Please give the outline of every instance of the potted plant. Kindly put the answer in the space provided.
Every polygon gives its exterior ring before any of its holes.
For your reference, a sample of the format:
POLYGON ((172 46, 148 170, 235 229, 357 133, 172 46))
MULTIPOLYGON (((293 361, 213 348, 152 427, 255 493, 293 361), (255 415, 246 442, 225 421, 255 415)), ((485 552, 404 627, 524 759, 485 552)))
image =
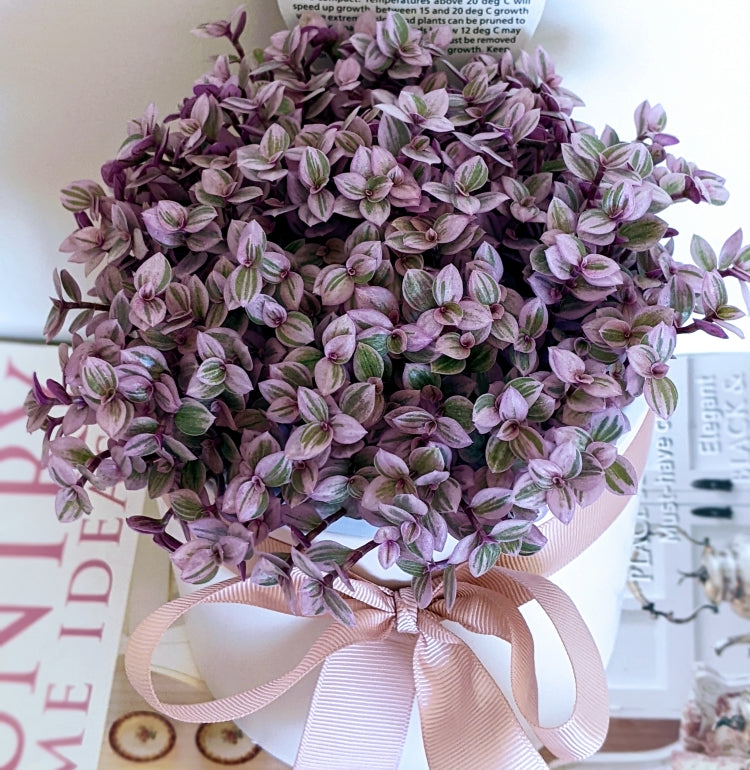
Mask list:
POLYGON ((229 20, 200 26, 198 34, 231 42, 174 113, 160 123, 153 107, 131 123, 116 157, 102 167, 103 184, 80 180, 63 189, 62 201, 78 225, 61 247, 94 281, 88 298, 65 269, 54 275, 57 294, 44 332, 51 341, 71 318, 72 344, 61 346, 61 380, 35 384, 27 402, 30 430, 44 430, 47 467, 60 486, 55 509, 63 522, 90 512, 86 487, 122 483, 164 501, 163 517, 132 516, 128 523, 167 550, 184 582, 209 582, 224 565, 257 584, 279 586, 302 615, 329 614, 345 625, 355 620, 340 591, 368 553, 410 582, 419 608, 438 595, 453 605, 459 569, 479 578, 493 569, 501 555, 530 556, 546 546, 539 520, 547 512, 564 523, 607 491, 631 496, 637 488, 633 466, 615 444, 630 428, 625 409, 641 396, 662 419, 672 415, 678 395, 667 373, 678 335, 699 331, 723 338, 743 312, 729 304, 724 279, 749 280, 750 251, 738 230, 717 253, 698 235, 689 244, 693 265, 681 262, 665 212, 676 202, 723 204, 723 179, 673 155, 662 108, 644 102, 636 111, 636 138, 622 141, 611 127, 600 134, 571 117, 579 98, 564 88, 545 52, 476 56, 460 68, 444 59, 449 30, 416 31, 397 12, 380 21, 366 12, 350 31, 308 14, 292 30, 276 33, 264 51, 247 54, 240 41, 246 17, 240 10, 229 20), (76 434, 96 423, 109 437, 97 454, 76 434), (282 529, 288 535, 288 553, 268 553, 263 542, 282 529), (329 534, 353 526, 366 534, 355 544, 329 534))

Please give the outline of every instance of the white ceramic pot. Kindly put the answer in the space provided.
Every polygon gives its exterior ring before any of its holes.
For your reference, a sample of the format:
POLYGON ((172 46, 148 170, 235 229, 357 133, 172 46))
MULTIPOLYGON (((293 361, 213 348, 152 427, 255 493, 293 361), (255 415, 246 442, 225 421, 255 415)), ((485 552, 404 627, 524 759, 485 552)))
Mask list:
MULTIPOLYGON (((214 696, 223 697, 263 684, 289 670, 306 653, 310 643, 331 621, 326 618, 301 618, 246 606, 203 604, 186 615, 187 634, 197 666, 214 696)), ((611 656, 618 627, 631 550, 638 503, 634 496, 614 523, 588 549, 549 578, 569 595, 589 628, 605 665, 611 656)), ((566 721, 572 710, 576 692, 568 659, 549 619, 534 600, 521 608, 534 636, 537 673, 540 695, 539 709, 541 726, 553 727, 566 721)), ((313 673, 270 706, 237 722, 242 729, 274 756, 289 764, 293 764, 317 678, 313 673)), ((452 624, 450 629, 467 642, 513 704, 510 686, 510 645, 500 639, 474 634, 452 624)), ((420 770, 428 768, 421 737, 418 713, 414 707, 400 766, 401 770, 420 770)), ((647 415, 646 405, 639 402, 628 413, 633 429, 617 448, 623 453, 647 415)), ((363 565, 376 580, 393 585, 394 570, 384 573, 373 553, 363 565)), ((356 547, 362 540, 352 535, 330 533, 347 546, 356 547)), ((179 588, 184 594, 194 590, 194 586, 182 583, 179 588)), ((224 570, 215 578, 217 582, 231 575, 224 570)), ((396 569, 395 578, 404 575, 396 569)))

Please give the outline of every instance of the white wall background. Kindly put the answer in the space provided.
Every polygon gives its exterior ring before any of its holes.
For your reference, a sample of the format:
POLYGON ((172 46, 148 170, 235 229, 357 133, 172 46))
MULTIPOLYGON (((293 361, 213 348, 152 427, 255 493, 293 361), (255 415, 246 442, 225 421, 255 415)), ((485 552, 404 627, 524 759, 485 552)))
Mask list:
MULTIPOLYGON (((72 216, 58 205, 58 190, 73 179, 98 178, 99 165, 113 156, 125 133, 125 124, 154 100, 163 116, 172 110, 207 66, 208 57, 225 45, 195 38, 188 31, 202 21, 228 17, 238 0, 0 0, 0 337, 38 339, 48 310, 52 267, 65 264, 57 246, 73 228, 72 216)), ((632 111, 642 99, 663 103, 669 116, 668 129, 681 138, 677 153, 725 176, 731 193, 729 204, 721 208, 684 204, 669 217, 682 233, 682 252, 686 261, 690 235, 696 231, 717 246, 744 222, 750 240, 750 154, 743 143, 750 118, 750 71, 746 59, 750 4, 737 0, 711 4, 701 0, 549 0, 534 39, 550 52, 567 85, 587 102, 577 116, 601 130, 607 122, 624 138, 632 137, 632 111)), ((275 0, 249 0, 246 45, 262 45, 271 31, 282 27, 275 0)), ((715 343, 692 334, 681 350, 715 350, 715 343)), ((732 349, 747 349, 746 343, 730 341, 732 349)))

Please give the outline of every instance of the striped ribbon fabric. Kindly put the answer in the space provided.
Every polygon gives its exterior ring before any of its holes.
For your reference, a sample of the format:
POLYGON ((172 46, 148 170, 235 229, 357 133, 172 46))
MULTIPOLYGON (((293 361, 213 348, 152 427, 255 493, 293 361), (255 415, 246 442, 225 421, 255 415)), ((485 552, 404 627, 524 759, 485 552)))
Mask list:
MULTIPOLYGON (((609 720, 607 686, 603 668, 595 642, 571 599, 546 577, 571 561, 603 533, 623 509, 628 499, 607 494, 591 508, 578 511, 567 528, 553 519, 544 529, 551 542, 536 557, 504 558, 489 572, 477 579, 464 567, 457 570, 457 599, 449 612, 439 591, 427 609, 418 609, 410 587, 393 590, 362 579, 353 579, 351 589, 339 584, 357 619, 351 628, 332 622, 285 675, 249 691, 199 704, 165 704, 157 697, 151 675, 151 658, 165 631, 185 612, 200 603, 244 604, 290 614, 286 598, 278 587, 260 587, 235 578, 204 588, 161 607, 144 620, 132 636, 126 654, 126 670, 132 685, 152 707, 171 717, 188 722, 216 722, 241 718, 268 705, 310 672, 322 666, 295 764, 295 770, 394 770, 398 768, 415 696, 417 700, 427 761, 431 770, 455 770, 458 766, 494 770, 542 770, 547 767, 497 684, 467 645, 442 623, 450 620, 473 632, 495 636, 511 644, 511 689, 516 706, 538 740, 560 759, 574 761, 595 754, 606 735, 609 720), (533 636, 519 608, 535 599, 551 620, 567 653, 575 679, 577 696, 571 717, 552 729, 539 724, 533 636)), ((645 420, 626 454, 640 474, 645 463, 653 419, 645 420)), ((298 588, 303 577, 295 571, 293 578, 298 588)), ((290 547, 277 541, 277 551, 290 547)))

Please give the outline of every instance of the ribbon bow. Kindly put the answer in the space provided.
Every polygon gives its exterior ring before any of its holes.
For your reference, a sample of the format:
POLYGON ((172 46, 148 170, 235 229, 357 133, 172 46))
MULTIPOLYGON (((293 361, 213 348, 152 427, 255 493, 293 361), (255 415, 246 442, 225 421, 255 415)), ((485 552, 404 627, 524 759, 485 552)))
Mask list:
MULTIPOLYGON (((275 680, 238 694, 199 704, 164 704, 155 692, 151 675, 151 657, 167 629, 190 608, 203 603, 244 604, 290 614, 283 592, 277 587, 261 587, 235 578, 203 589, 162 606, 142 622, 132 636, 125 657, 126 672, 135 689, 154 709, 185 722, 217 722, 242 718, 265 707, 322 664, 295 764, 296 770, 394 770, 398 767, 416 694, 425 750, 431 770, 454 770, 461 767, 489 770, 546 770, 547 765, 531 743, 505 696, 471 649, 442 622, 453 621, 469 631, 498 637, 511 644, 510 679, 516 707, 540 742, 561 759, 573 761, 595 754, 605 738, 608 724, 608 696, 604 670, 594 640, 570 597, 543 575, 561 567, 603 532, 623 509, 622 498, 611 498, 586 511, 591 522, 571 531, 574 539, 554 557, 505 559, 482 577, 473 577, 465 567, 457 569, 457 597, 449 612, 439 591, 427 608, 418 610, 411 588, 389 589, 361 579, 352 580, 352 589, 339 585, 356 617, 353 628, 331 622, 295 667, 275 680), (535 599, 552 621, 570 661, 577 692, 572 714, 565 723, 548 729, 539 725, 533 637, 519 607, 535 599)), ((631 445, 631 457, 643 466, 652 421, 647 420, 631 445)), ((295 569, 292 575, 298 589, 303 578, 295 569)))
POLYGON ((448 612, 441 597, 420 611, 409 587, 395 591, 356 579, 349 601, 357 621, 352 629, 332 622, 293 670, 261 687, 207 703, 180 705, 162 703, 154 690, 149 661, 166 629, 194 605, 209 602, 248 604, 280 612, 289 612, 283 592, 232 579, 166 604, 143 622, 133 634, 126 655, 126 671, 134 686, 151 706, 172 717, 187 722, 223 721, 239 718, 265 707, 323 662, 295 766, 299 770, 323 767, 316 758, 326 757, 324 767, 354 770, 358 758, 365 757, 368 770, 398 768, 415 694, 418 702, 427 761, 433 770, 454 770, 458 767, 496 768, 500 770, 535 770, 547 767, 521 727, 503 693, 469 647, 440 621, 451 620, 473 632, 494 635, 511 643, 511 681, 516 705, 541 742, 562 759, 579 759, 594 753, 605 737, 608 721, 606 681, 595 643, 572 602, 562 590, 543 577, 497 567, 479 579, 462 570, 454 606, 448 612), (538 726, 538 696, 533 658, 534 640, 518 607, 535 598, 555 625, 571 662, 578 691, 586 693, 586 699, 578 699, 568 723, 552 729, 538 726), (334 745, 339 761, 330 756, 334 745))

